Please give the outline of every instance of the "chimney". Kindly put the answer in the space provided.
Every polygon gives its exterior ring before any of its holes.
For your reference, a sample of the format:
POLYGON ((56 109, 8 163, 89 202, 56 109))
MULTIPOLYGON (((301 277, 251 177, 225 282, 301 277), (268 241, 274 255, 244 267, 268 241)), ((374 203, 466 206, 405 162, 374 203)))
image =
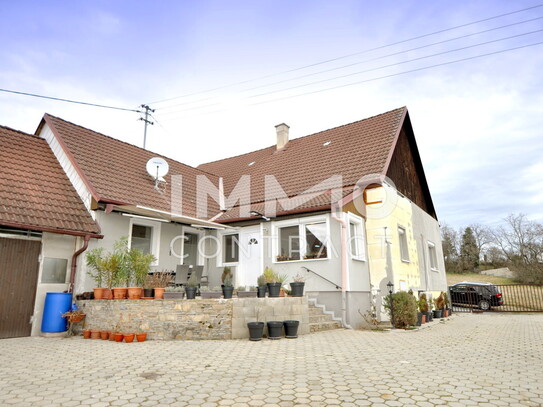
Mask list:
POLYGON ((277 135, 277 150, 281 150, 285 147, 289 140, 289 126, 283 123, 275 126, 277 135))

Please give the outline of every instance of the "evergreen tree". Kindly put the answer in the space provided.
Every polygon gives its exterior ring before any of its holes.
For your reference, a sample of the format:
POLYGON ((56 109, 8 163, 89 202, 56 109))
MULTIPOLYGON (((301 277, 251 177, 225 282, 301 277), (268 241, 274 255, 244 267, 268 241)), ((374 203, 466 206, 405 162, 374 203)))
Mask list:
POLYGON ((479 264, 479 251, 475 237, 475 236, 471 227, 467 227, 464 231, 462 238, 460 252, 461 267, 463 272, 474 272, 479 264))

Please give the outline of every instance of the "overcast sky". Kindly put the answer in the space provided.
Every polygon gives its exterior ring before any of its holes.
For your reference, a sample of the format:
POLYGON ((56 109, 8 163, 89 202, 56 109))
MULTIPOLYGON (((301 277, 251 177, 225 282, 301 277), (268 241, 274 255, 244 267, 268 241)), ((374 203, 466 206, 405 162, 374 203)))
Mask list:
MULTIPOLYGON (((543 43, 543 8, 538 1, 339 1, 99 1, 87 2, 0 0, 0 41, 0 88, 133 109, 146 102, 154 109, 155 125, 149 128, 147 148, 193 166, 275 144, 275 125, 284 122, 289 125, 292 139, 404 106, 408 107, 439 220, 455 227, 475 222, 493 225, 512 212, 524 212, 532 219, 543 219, 543 43)), ((138 113, 83 106, 0 92, 0 124, 33 133, 45 112, 139 146, 143 143, 143 124, 138 113)))

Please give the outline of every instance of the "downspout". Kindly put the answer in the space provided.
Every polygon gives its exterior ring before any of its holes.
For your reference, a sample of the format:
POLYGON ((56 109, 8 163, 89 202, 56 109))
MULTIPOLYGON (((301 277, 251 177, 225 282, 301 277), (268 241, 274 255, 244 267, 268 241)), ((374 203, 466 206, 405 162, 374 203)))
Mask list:
POLYGON ((90 235, 85 235, 84 238, 84 243, 82 248, 76 251, 72 257, 71 268, 70 281, 69 288, 68 292, 73 292, 77 263, 77 259, 79 255, 85 251, 88 247, 89 242, 90 238, 90 235))
POLYGON ((348 260, 347 255, 347 222, 342 218, 337 216, 336 211, 337 208, 333 208, 331 212, 332 212, 332 216, 336 221, 340 223, 341 227, 341 257, 342 281, 341 285, 342 293, 342 324, 344 328, 349 329, 353 329, 347 322, 347 302, 346 289, 348 280, 347 275, 348 260))

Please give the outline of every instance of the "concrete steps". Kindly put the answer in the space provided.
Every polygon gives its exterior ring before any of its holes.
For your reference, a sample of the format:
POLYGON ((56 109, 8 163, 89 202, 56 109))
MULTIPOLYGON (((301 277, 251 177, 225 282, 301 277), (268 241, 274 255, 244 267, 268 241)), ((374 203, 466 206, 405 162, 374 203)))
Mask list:
POLYGON ((338 329, 342 327, 341 322, 334 320, 332 314, 325 312, 324 307, 318 306, 315 305, 315 302, 311 301, 309 303, 309 324, 310 332, 316 332, 330 330, 334 329, 338 329))

